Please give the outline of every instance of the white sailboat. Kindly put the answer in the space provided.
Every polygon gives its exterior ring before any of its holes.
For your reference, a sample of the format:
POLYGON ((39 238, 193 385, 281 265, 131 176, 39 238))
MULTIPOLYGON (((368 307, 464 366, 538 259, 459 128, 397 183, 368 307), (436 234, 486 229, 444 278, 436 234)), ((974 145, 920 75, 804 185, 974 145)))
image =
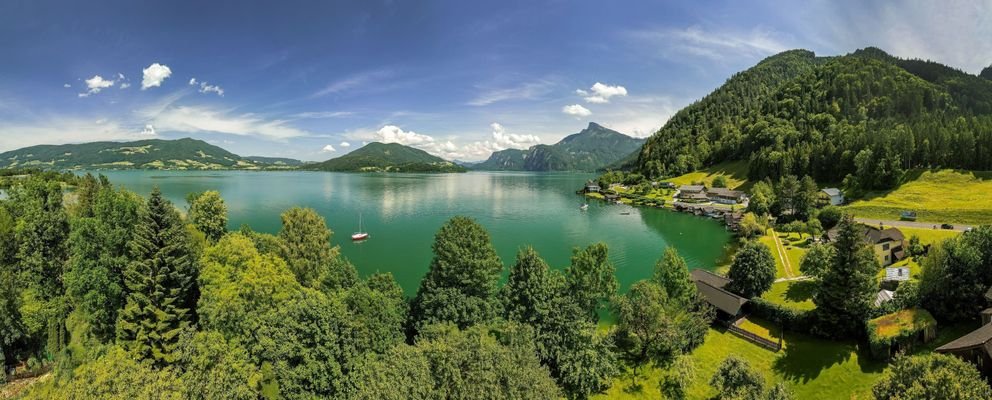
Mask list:
POLYGON ((359 222, 359 227, 358 231, 352 234, 351 237, 353 241, 360 241, 369 238, 369 234, 368 233, 363 231, 362 228, 362 218, 360 213, 359 222))

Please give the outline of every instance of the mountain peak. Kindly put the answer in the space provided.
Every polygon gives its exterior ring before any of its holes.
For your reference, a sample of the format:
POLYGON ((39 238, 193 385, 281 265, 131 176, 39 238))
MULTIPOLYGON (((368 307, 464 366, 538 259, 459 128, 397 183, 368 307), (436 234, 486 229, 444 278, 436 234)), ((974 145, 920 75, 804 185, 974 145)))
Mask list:
POLYGON ((604 127, 594 122, 589 122, 588 126, 587 126, 586 130, 599 129, 604 128, 604 127))

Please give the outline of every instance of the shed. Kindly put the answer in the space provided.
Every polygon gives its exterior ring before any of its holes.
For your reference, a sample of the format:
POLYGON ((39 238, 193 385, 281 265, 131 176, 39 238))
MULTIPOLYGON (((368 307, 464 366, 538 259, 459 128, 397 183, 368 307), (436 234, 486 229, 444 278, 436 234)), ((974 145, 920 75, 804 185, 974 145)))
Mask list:
POLYGON ((707 302, 719 311, 720 316, 723 319, 733 320, 740 316, 742 307, 748 300, 738 295, 728 291, 724 287, 732 281, 725 277, 717 275, 705 270, 696 269, 691 272, 691 276, 696 285, 699 292, 707 302))
POLYGON ((876 299, 874 303, 874 307, 879 307, 886 302, 893 300, 895 296, 895 292, 890 290, 882 289, 876 295, 876 299))
POLYGON ((840 189, 836 188, 825 188, 820 191, 825 194, 829 199, 830 205, 840 205, 844 203, 844 197, 843 193, 840 189))
POLYGON ((982 372, 984 376, 989 377, 992 372, 992 324, 985 324, 977 329, 967 334, 936 349, 938 353, 951 354, 956 356, 975 365, 982 372))
POLYGON ((885 268, 886 275, 883 281, 908 281, 911 276, 909 267, 891 267, 889 268, 885 268))
POLYGON ((872 355, 877 358, 886 359, 901 351, 909 349, 918 343, 928 343, 936 337, 936 321, 928 311, 920 308, 911 308, 902 310, 870 320, 866 324, 868 339, 872 355))

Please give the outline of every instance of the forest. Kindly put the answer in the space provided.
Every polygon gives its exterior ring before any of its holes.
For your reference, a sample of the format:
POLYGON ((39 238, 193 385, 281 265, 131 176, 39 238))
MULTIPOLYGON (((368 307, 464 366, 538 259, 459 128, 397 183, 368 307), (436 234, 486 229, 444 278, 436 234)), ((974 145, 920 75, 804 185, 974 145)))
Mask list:
POLYGON ((893 188, 906 170, 914 168, 955 168, 977 170, 992 170, 992 81, 930 61, 898 59, 876 48, 868 48, 840 57, 816 57, 812 52, 801 50, 788 51, 765 59, 754 67, 733 76, 722 86, 701 100, 683 109, 647 141, 638 155, 634 168, 647 177, 665 177, 679 175, 728 160, 749 161, 749 177, 753 180, 768 178, 775 180, 785 175, 810 176, 820 182, 845 183, 847 187, 868 190, 893 188))
MULTIPOLYGON (((362 277, 329 241, 332 234, 323 218, 310 208, 292 208, 281 214, 282 226, 276 235, 257 232, 246 226, 228 232, 227 207, 218 192, 190 193, 182 210, 154 190, 147 198, 116 187, 104 177, 36 174, 15 183, 0 204, 0 342, 6 378, 22 373, 51 375, 24 393, 23 398, 68 399, 88 398, 267 399, 349 398, 362 399, 588 398, 605 391, 619 379, 656 382, 659 392, 645 396, 682 399, 696 372, 689 354, 703 344, 717 313, 698 293, 685 260, 671 247, 660 256, 652 275, 621 292, 604 243, 574 249, 569 266, 552 269, 532 247, 521 247, 506 276, 486 229, 468 217, 452 217, 437 232, 432 247, 434 256, 416 294, 408 299, 389 273, 362 277)), ((790 316, 817 335, 830 338, 863 336, 865 321, 883 311, 870 308, 879 268, 850 218, 837 216, 831 223, 839 225, 841 239, 816 257, 817 309, 812 314, 790 316)), ((967 320, 981 291, 975 285, 960 285, 960 277, 971 277, 992 285, 992 228, 982 228, 964 238, 930 250, 931 278, 896 307, 926 306, 954 319, 967 320)), ((876 398, 893 398, 946 385, 963 399, 986 398, 992 391, 972 366, 950 356, 902 357, 875 388, 876 398), (929 383, 921 389, 902 385, 905 380, 929 383)), ((791 399, 794 395, 782 382, 770 387, 746 361, 729 355, 708 382, 722 399, 791 399)), ((751 297, 768 290, 775 275, 770 249, 744 236, 728 273, 734 281, 731 290, 751 297)))

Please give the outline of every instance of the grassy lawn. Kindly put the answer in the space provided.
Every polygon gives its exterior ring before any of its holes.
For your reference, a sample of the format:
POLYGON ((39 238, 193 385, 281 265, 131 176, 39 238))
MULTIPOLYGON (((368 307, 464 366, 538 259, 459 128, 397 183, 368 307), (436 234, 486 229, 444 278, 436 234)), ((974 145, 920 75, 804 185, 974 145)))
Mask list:
POLYGON ((758 238, 758 241, 768 247, 774 257, 776 265, 776 278, 787 278, 791 276, 786 271, 784 261, 777 250, 774 237, 768 233, 758 238))
POLYGON ((689 185, 698 182, 704 182, 707 187, 711 187, 713 179, 721 175, 725 176, 729 188, 743 190, 750 186, 747 180, 747 175, 748 167, 747 162, 741 161, 737 161, 718 164, 707 168, 665 180, 678 185, 689 185))
MULTIPOLYGON (((690 399, 709 399, 717 394, 708 383, 718 366, 728 355, 733 354, 748 360, 752 367, 762 372, 769 386, 782 381, 793 391, 796 399, 870 399, 870 388, 880 376, 886 364, 869 361, 867 357, 861 358, 855 343, 835 342, 789 333, 785 335, 786 347, 782 352, 774 353, 722 330, 710 329, 704 344, 692 353, 697 374, 688 394, 690 399)), ((636 399, 659 398, 658 380, 659 370, 647 369, 639 382, 642 386, 638 388, 633 387, 629 376, 618 379, 607 393, 593 398, 606 399, 636 399)))
POLYGON ((992 184, 992 172, 978 172, 958 170, 940 170, 938 171, 914 171, 909 173, 908 181, 893 191, 871 193, 862 200, 856 201, 844 208, 859 217, 898 220, 902 210, 917 211, 919 221, 942 223, 986 224, 992 223, 992 184))
POLYGON ((959 231, 935 229, 916 228, 902 227, 898 227, 903 233, 907 241, 908 239, 914 235, 919 237, 921 244, 925 245, 930 244, 934 244, 950 238, 952 238, 961 234, 959 231))
POLYGON ((814 287, 813 281, 787 281, 785 282, 777 282, 772 285, 772 288, 760 296, 765 300, 791 308, 801 310, 810 310, 815 308, 812 298, 814 287))

